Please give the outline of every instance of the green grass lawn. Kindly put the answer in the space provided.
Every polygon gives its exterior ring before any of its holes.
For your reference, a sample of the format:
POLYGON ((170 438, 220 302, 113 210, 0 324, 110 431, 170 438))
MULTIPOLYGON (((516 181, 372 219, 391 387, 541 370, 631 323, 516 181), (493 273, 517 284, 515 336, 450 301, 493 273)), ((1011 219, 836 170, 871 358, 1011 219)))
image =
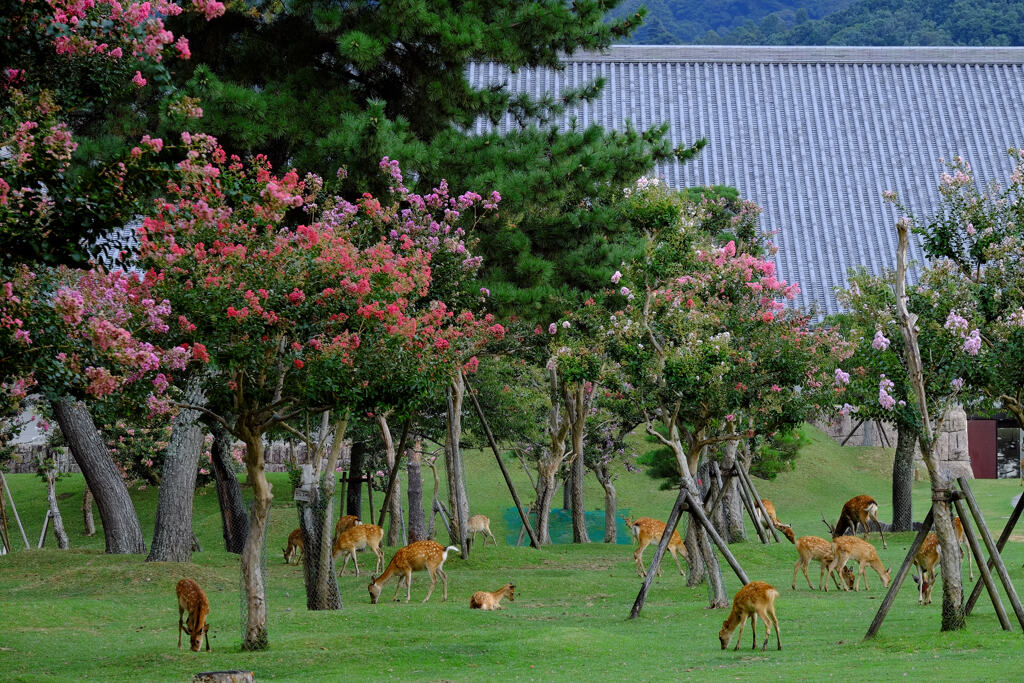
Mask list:
MULTIPOLYGON (((306 611, 301 567, 285 566, 280 550, 297 519, 286 476, 272 475, 276 496, 267 551, 270 650, 259 653, 240 652, 241 621, 238 558, 223 552, 215 493, 210 490, 196 497, 195 528, 204 548, 190 564, 146 564, 142 556, 104 556, 102 536, 83 538, 80 508, 82 479, 74 476, 58 484, 72 551, 57 552, 51 537, 45 550, 19 551, 0 559, 0 680, 186 680, 195 672, 238 668, 255 670, 257 679, 531 680, 816 679, 884 679, 926 676, 936 680, 1018 679, 1022 633, 1001 631, 990 604, 981 601, 964 632, 939 633, 939 603, 919 608, 914 585, 908 579, 878 638, 866 643, 862 638, 884 594, 877 576, 869 569, 870 592, 821 594, 808 590, 801 575, 795 591, 789 588, 796 554, 789 542, 764 546, 754 540, 731 547, 751 578, 770 582, 782 592, 776 604, 784 651, 751 652, 749 623, 740 652, 720 651, 717 634, 726 611, 708 609, 705 588, 687 588, 669 559, 639 620, 626 619, 640 585, 628 545, 549 546, 544 549, 477 546, 468 562, 452 556, 446 565, 450 579, 448 603, 442 603, 440 585, 428 604, 419 604, 429 584, 425 574, 414 574, 412 603, 369 604, 365 575, 340 577, 344 609, 334 612, 306 611), (211 598, 211 653, 177 650, 176 582, 184 576, 196 579, 211 598), (494 590, 509 580, 516 584, 517 599, 500 612, 469 611, 468 598, 476 589, 494 590)), ((809 427, 796 470, 757 485, 799 535, 827 535, 820 514, 834 521, 844 500, 864 492, 879 499, 882 519, 889 517, 891 452, 882 449, 840 448, 809 427)), ((493 456, 474 452, 466 456, 473 512, 487 514, 500 543, 505 533, 503 511, 511 504, 493 456)), ((620 506, 635 513, 665 518, 675 497, 644 475, 622 475, 617 482, 620 506)), ((45 487, 35 475, 7 476, 32 545, 37 543, 45 510, 45 487)), ((1001 530, 1020 485, 1015 481, 977 481, 972 485, 994 534, 1001 530)), ((895 573, 913 536, 895 533, 880 555, 895 573)), ((156 490, 133 492, 146 535, 152 535, 156 490)), ((1022 587, 1024 546, 1016 540, 1004 552, 1011 576, 1022 587)), ((915 487, 915 518, 923 518, 929 496, 926 482, 915 487)), ((597 483, 587 492, 590 509, 603 503, 597 483)), ((524 498, 531 497, 522 470, 512 472, 524 498)), ((737 578, 727 573, 730 593, 740 588, 737 578)), ((369 554, 362 553, 361 567, 372 568, 369 554)), ((394 592, 394 581, 385 588, 382 600, 394 592)))

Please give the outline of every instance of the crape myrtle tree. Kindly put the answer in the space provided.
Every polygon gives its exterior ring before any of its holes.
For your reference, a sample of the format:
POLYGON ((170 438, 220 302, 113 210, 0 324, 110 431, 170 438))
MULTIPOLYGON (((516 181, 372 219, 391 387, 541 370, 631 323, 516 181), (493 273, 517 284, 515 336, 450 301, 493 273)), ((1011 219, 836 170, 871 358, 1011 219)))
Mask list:
POLYGON ((907 350, 907 364, 922 424, 919 442, 932 484, 936 531, 942 550, 943 594, 942 631, 964 628, 962 581, 948 501, 949 474, 939 470, 934 454, 934 436, 949 404, 961 390, 971 397, 978 390, 988 402, 994 401, 1020 419, 1020 361, 1024 313, 1021 308, 1021 221, 1024 216, 1024 166, 1020 149, 1009 150, 1015 166, 1006 188, 993 184, 984 189, 978 188, 969 164, 960 157, 953 158, 939 180, 940 206, 935 215, 917 219, 892 192, 885 196, 908 215, 897 223, 901 246, 897 255, 896 308, 907 350), (923 235, 927 254, 937 259, 926 282, 935 293, 930 298, 938 320, 929 319, 915 307, 903 281, 906 268, 906 243, 910 229, 923 235), (925 337, 931 332, 945 348, 944 363, 935 365, 925 337), (947 377, 961 373, 946 384, 947 377))
MULTIPOLYGON (((620 373, 620 388, 644 415, 648 433, 672 451, 683 488, 700 501, 695 479, 702 454, 708 446, 747 439, 809 415, 820 403, 820 394, 830 395, 836 358, 845 346, 831 333, 809 329, 806 317, 784 307, 782 300, 793 297, 799 288, 777 279, 773 262, 737 250, 735 239, 717 247, 700 227, 705 212, 699 203, 670 214, 656 194, 648 201, 649 188, 632 203, 649 242, 644 257, 613 277, 617 290, 607 302, 611 310, 602 338, 620 373)), ((696 545, 690 557, 704 566, 711 607, 726 607, 729 603, 718 562, 705 531, 693 523, 696 545)))
MULTIPOLYGON (((315 471, 327 473, 321 484, 324 501, 331 501, 340 443, 352 408, 382 403, 390 388, 385 374, 399 364, 411 363, 423 385, 438 383, 449 375, 451 339, 461 333, 461 322, 443 301, 430 301, 432 253, 416 242, 440 225, 435 248, 459 250, 458 239, 435 215, 494 206, 472 192, 453 198, 442 190, 426 196, 405 195, 406 207, 387 206, 367 192, 353 204, 339 197, 324 197, 320 177, 290 171, 277 177, 265 157, 256 157, 250 164, 228 155, 210 136, 182 134, 187 157, 179 164, 180 182, 168 185, 167 197, 157 201, 139 230, 140 258, 155 289, 169 298, 177 317, 174 331, 200 360, 209 362, 203 381, 208 404, 194 407, 246 444, 245 463, 254 499, 241 567, 248 609, 243 649, 267 647, 266 592, 260 567, 272 494, 264 472, 264 434, 277 427, 298 433, 305 417, 333 410, 332 445, 315 471), (354 238, 383 232, 383 236, 361 248, 354 238)), ((329 508, 324 505, 319 531, 318 585, 328 606, 333 602, 329 508)), ((500 335, 504 330, 491 321, 486 334, 500 335)))
POLYGON ((15 268, 12 279, 4 282, 0 302, 0 368, 3 372, 4 406, 23 399, 30 390, 49 402, 55 418, 96 499, 103 522, 107 553, 142 553, 145 549, 141 528, 121 474, 81 400, 133 400, 146 404, 151 413, 165 413, 169 407, 168 391, 175 374, 183 371, 192 356, 188 348, 172 346, 158 347, 143 339, 152 335, 163 335, 169 328, 170 303, 152 291, 152 283, 119 271, 81 270, 58 267, 33 272, 26 264, 15 268))

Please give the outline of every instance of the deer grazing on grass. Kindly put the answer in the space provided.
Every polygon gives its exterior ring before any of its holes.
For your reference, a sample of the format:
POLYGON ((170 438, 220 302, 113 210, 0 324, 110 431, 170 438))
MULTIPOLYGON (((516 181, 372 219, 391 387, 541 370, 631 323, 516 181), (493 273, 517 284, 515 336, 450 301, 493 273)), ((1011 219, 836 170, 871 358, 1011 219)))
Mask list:
POLYGON ((374 552, 376 559, 374 573, 379 572, 383 566, 384 555, 380 545, 383 535, 383 530, 380 526, 368 524, 358 524, 351 527, 336 538, 333 545, 332 552, 335 562, 340 552, 345 552, 345 559, 340 574, 344 574, 345 570, 350 559, 354 561, 357 576, 361 575, 355 551, 368 547, 374 552))
POLYGON ((968 551, 963 524, 959 517, 953 517, 953 523, 957 537, 959 546, 961 551, 961 564, 964 554, 968 559, 970 579, 974 580, 973 571, 972 553, 968 551))
POLYGON ((285 564, 298 564, 301 559, 304 547, 303 546, 302 533, 299 527, 290 533, 288 539, 287 546, 283 549, 285 564))
POLYGON ((470 517, 467 522, 467 536, 472 533, 472 543, 475 543, 475 538, 478 533, 484 533, 484 546, 488 536, 494 545, 498 545, 489 527, 490 521, 487 516, 478 514, 470 517))
MULTIPOLYGON (((890 579, 889 569, 883 566, 873 545, 855 536, 834 536, 831 550, 834 557, 829 567, 830 572, 844 566, 851 559, 857 561, 859 565, 857 576, 853 589, 858 590, 860 578, 863 577, 865 589, 869 590, 865 569, 869 565, 876 571, 883 583, 883 587, 888 587, 890 579)), ((844 586, 844 590, 850 589, 844 586)))
POLYGON ((719 633, 721 649, 726 649, 734 630, 739 626, 735 649, 738 650, 744 625, 748 617, 752 617, 753 648, 756 649, 757 636, 756 629, 757 616, 760 616, 765 626, 765 637, 761 648, 764 652, 773 624, 777 637, 778 650, 782 649, 778 622, 774 608, 774 601, 780 594, 772 585, 762 581, 753 581, 742 587, 734 597, 732 608, 719 633))
POLYGON ((914 564, 920 575, 911 575, 919 589, 918 605, 927 605, 931 603, 931 593, 935 582, 934 567, 939 562, 941 555, 941 548, 938 544, 937 534, 933 532, 927 534, 914 559, 914 564))
MULTIPOLYGON (((795 591, 797 573, 801 568, 811 590, 814 588, 809 578, 807 568, 811 560, 819 561, 821 567, 818 590, 828 591, 828 582, 825 578, 826 568, 833 562, 832 543, 822 538, 814 536, 804 536, 796 539, 795 544, 799 556, 793 571, 792 587, 795 591)), ((840 574, 848 589, 853 587, 856 576, 853 571, 844 565, 840 569, 840 574)), ((828 572, 835 584, 837 589, 841 588, 835 572, 828 572)))
POLYGON ((412 543, 398 550, 380 577, 373 577, 368 587, 372 605, 376 604, 383 587, 394 574, 401 574, 393 600, 398 601, 398 592, 404 584, 407 588, 406 602, 410 601, 412 575, 414 571, 425 570, 429 572, 431 584, 423 603, 428 601, 435 587, 437 575, 441 577, 443 584, 443 603, 447 598, 447 577, 443 569, 449 551, 459 551, 459 547, 453 546, 444 547, 432 540, 423 540, 412 543))
POLYGON ((179 610, 179 617, 178 648, 181 649, 181 635, 183 631, 190 636, 190 649, 197 653, 200 649, 200 644, 205 636, 206 650, 210 650, 208 635, 209 625, 206 621, 210 608, 207 597, 196 581, 189 579, 182 579, 177 584, 176 588, 179 610), (188 615, 183 625, 182 615, 187 611, 188 615))
POLYGON ((771 501, 766 499, 761 499, 761 502, 768 514, 768 520, 764 519, 760 507, 755 507, 755 516, 759 525, 767 531, 769 523, 784 534, 790 542, 795 544, 795 537, 791 525, 781 523, 777 518, 775 507, 771 501))
MULTIPOLYGON (((642 561, 642 556, 646 547, 653 542, 659 542, 667 525, 659 520, 647 517, 641 517, 636 519, 626 518, 625 522, 631 530, 633 539, 639 542, 634 554, 638 575, 642 577, 646 574, 642 561)), ((679 532, 674 530, 667 547, 674 559, 681 575, 685 575, 679 560, 679 554, 688 562, 688 554, 679 532)), ((661 570, 660 565, 656 574, 661 577, 661 570)))
POLYGON ((509 583, 493 592, 483 591, 478 591, 474 593, 470 600, 470 608, 474 609, 491 610, 504 609, 500 604, 501 598, 508 597, 509 601, 514 601, 514 584, 509 583))
POLYGON ((338 537, 346 531, 354 526, 360 525, 361 521, 359 517, 355 515, 345 515, 340 517, 336 523, 334 531, 333 538, 336 541, 338 537))
POLYGON ((846 502, 843 507, 838 521, 834 527, 825 522, 830 528, 833 537, 845 535, 849 532, 856 534, 858 524, 863 525, 865 532, 865 540, 870 530, 868 522, 874 521, 882 538, 883 548, 887 548, 881 523, 877 517, 878 505, 874 499, 866 495, 858 495, 846 502))

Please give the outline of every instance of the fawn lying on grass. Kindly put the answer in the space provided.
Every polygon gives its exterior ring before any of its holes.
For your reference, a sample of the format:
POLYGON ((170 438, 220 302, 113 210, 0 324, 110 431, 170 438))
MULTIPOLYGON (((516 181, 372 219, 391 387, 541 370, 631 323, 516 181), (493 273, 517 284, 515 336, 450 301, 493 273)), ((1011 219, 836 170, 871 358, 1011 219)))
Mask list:
POLYGON ((470 600, 470 608, 486 610, 491 610, 504 609, 500 604, 500 600, 507 596, 510 601, 514 601, 514 584, 509 583, 493 592, 483 591, 478 591, 474 593, 470 600))

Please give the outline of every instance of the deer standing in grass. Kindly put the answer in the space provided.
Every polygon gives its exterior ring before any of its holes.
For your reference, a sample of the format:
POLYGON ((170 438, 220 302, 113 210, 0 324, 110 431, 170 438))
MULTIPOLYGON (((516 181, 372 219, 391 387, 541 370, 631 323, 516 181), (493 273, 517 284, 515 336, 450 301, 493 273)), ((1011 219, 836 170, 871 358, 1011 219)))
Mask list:
POLYGON ((504 609, 500 604, 501 598, 508 597, 509 601, 514 601, 514 584, 509 583, 493 592, 483 591, 478 591, 473 594, 470 601, 470 608, 486 610, 491 610, 504 609))
POLYGON ((732 604, 732 608, 719 633, 721 649, 726 649, 734 630, 739 626, 735 649, 738 650, 744 625, 748 617, 752 617, 753 648, 756 649, 757 638, 756 627, 757 617, 760 616, 765 626, 765 636, 761 650, 765 651, 773 624, 777 636, 778 650, 782 649, 778 622, 774 608, 774 601, 780 594, 772 585, 762 581, 753 581, 742 587, 736 594, 732 604))
POLYGON ((768 520, 764 519, 760 507, 755 506, 755 516, 761 527, 767 530, 769 523, 784 534, 790 542, 795 544, 795 538, 791 525, 782 523, 777 518, 776 510, 772 502, 767 499, 761 499, 761 502, 765 509, 768 515, 768 520))
POLYGON ((939 562, 941 555, 941 548, 938 544, 937 534, 933 532, 927 534, 914 559, 914 564, 921 576, 911 575, 919 589, 918 605, 927 605, 931 603, 930 595, 935 582, 934 567, 939 562))
MULTIPOLYGON (((624 519, 632 532, 633 539, 638 542, 638 546, 634 552, 634 557, 636 564, 638 575, 642 577, 646 574, 642 561, 642 556, 646 547, 653 542, 659 542, 666 528, 666 523, 647 517, 641 517, 634 520, 630 518, 624 519)), ((685 575, 679 560, 680 553, 684 560, 689 560, 686 549, 679 532, 674 530, 667 547, 674 559, 681 575, 685 575)), ((656 573, 661 577, 661 566, 656 573)))
POLYGON ((478 533, 484 533, 484 546, 488 536, 494 545, 498 545, 489 527, 490 521, 487 516, 478 514, 470 517, 467 522, 467 535, 472 533, 472 543, 475 543, 475 538, 478 533))
POLYGON ((874 499, 866 495, 858 495, 846 502, 843 507, 838 521, 835 526, 830 529, 833 537, 845 535, 849 531, 856 535, 858 524, 864 525, 865 539, 870 531, 868 521, 874 521, 882 538, 883 548, 888 549, 885 541, 881 523, 877 517, 878 505, 874 499))
POLYGON ((376 562, 374 572, 379 572, 383 566, 384 555, 380 545, 383 535, 383 529, 379 526, 358 524, 349 528, 335 539, 332 550, 333 556, 336 562, 339 553, 345 552, 345 559, 340 574, 344 574, 345 570, 350 559, 354 561, 357 576, 361 575, 355 551, 368 547, 373 551, 376 557, 376 562))
MULTIPOLYGON (((865 589, 869 590, 867 579, 865 572, 867 566, 871 566, 879 576, 883 583, 883 587, 888 587, 890 579, 889 571, 881 562, 873 545, 855 536, 834 536, 831 550, 834 557, 829 567, 830 572, 844 566, 851 559, 858 562, 857 579, 852 589, 858 590, 860 580, 863 576, 865 589)), ((845 586, 843 590, 850 590, 845 586)))
POLYGON ((182 579, 177 584, 176 588, 179 610, 179 617, 178 648, 181 649, 181 635, 183 631, 190 636, 190 647, 192 651, 199 652, 201 641, 205 636, 206 650, 210 650, 208 635, 209 625, 206 621, 210 608, 207 597, 196 581, 189 579, 182 579), (188 615, 183 625, 182 616, 186 611, 188 615))
POLYGON ((339 518, 335 526, 333 538, 336 541, 339 536, 349 529, 362 523, 359 517, 355 515, 344 515, 339 518))
POLYGON ((287 546, 283 549, 285 564, 298 564, 301 559, 304 549, 301 529, 297 528, 290 533, 287 542, 287 546))
POLYGON ((434 589, 439 574, 443 583, 443 603, 447 598, 447 577, 442 568, 450 550, 459 552, 459 548, 455 546, 444 547, 432 540, 423 540, 412 543, 398 550, 380 577, 374 577, 368 587, 372 604, 376 604, 383 587, 394 574, 401 574, 393 600, 398 601, 398 592, 404 584, 407 588, 406 603, 411 597, 412 572, 425 570, 429 572, 431 584, 423 603, 428 601, 434 589))
MULTIPOLYGON (((828 591, 828 582, 825 578, 826 568, 833 562, 832 543, 822 538, 814 536, 804 536, 795 540, 795 545, 799 556, 793 570, 792 589, 796 589, 796 579, 798 570, 802 570, 810 588, 814 588, 809 578, 807 568, 812 559, 820 562, 820 573, 818 590, 828 591)), ((848 589, 853 587, 856 576, 845 564, 840 569, 841 576, 848 589)), ((830 571, 829 575, 835 583, 837 590, 841 587, 838 579, 835 573, 830 571)))
POLYGON ((959 517, 954 517, 953 522, 954 528, 957 536, 958 542, 961 552, 961 563, 964 555, 966 555, 969 566, 969 579, 974 580, 973 571, 972 553, 968 551, 963 524, 959 517))

